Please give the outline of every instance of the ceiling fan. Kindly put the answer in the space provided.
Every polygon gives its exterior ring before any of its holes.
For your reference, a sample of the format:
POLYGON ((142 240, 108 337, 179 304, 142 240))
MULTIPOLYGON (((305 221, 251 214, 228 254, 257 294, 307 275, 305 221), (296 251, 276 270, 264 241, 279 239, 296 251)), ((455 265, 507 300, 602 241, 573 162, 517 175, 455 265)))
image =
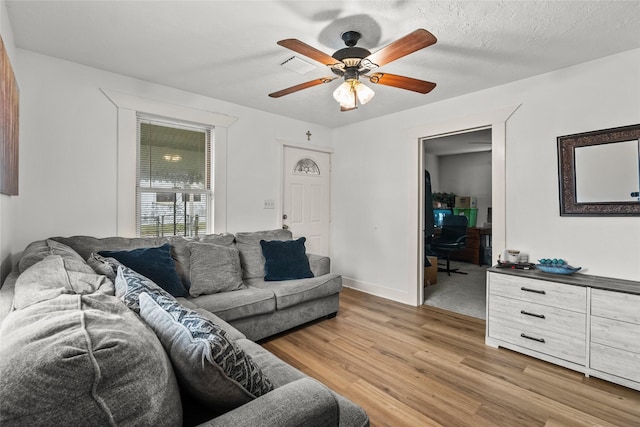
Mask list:
POLYGON ((328 66, 336 76, 325 77, 313 80, 278 91, 269 94, 270 97, 276 98, 322 84, 331 82, 343 76, 344 81, 333 93, 334 98, 340 105, 342 111, 349 111, 357 108, 359 104, 365 104, 374 96, 374 92, 359 81, 360 77, 365 77, 372 83, 404 89, 424 94, 429 92, 435 88, 435 83, 393 74, 373 71, 382 66, 407 55, 436 43, 437 39, 428 31, 424 29, 418 29, 373 53, 366 49, 355 46, 362 35, 356 31, 347 31, 340 35, 347 47, 337 51, 331 56, 297 39, 287 39, 276 42, 277 44, 328 66))

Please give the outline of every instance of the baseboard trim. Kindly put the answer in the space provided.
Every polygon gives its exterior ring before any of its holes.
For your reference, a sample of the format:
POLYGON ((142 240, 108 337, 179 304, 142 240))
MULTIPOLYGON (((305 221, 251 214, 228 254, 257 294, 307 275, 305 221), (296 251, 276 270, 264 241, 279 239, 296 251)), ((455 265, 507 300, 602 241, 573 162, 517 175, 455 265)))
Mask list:
POLYGON ((388 299, 405 304, 412 305, 410 301, 407 293, 387 288, 374 284, 357 280, 343 276, 343 286, 354 289, 376 296, 388 299))

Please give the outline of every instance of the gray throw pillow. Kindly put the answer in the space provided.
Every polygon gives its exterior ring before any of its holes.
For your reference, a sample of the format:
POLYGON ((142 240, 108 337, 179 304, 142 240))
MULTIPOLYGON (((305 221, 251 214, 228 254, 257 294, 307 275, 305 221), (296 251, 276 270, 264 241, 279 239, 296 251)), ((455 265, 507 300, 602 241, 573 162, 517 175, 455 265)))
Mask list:
POLYGON ((242 271, 240 261, 239 251, 235 248, 206 243, 190 242, 188 246, 191 252, 190 261, 191 267, 190 278, 191 286, 189 290, 190 295, 194 297, 205 294, 211 294, 247 288, 242 281, 242 271))
POLYGON ((273 386, 249 355, 228 338, 226 332, 220 327, 196 312, 181 305, 177 301, 155 294, 141 293, 140 298, 140 315, 155 332, 160 339, 172 362, 179 382, 192 396, 206 404, 216 408, 227 410, 240 406, 272 390, 273 386))
POLYGON ((230 247, 234 246, 235 238, 234 234, 228 233, 220 233, 218 234, 211 234, 205 235, 200 237, 198 241, 204 243, 209 243, 224 246, 230 247))
POLYGON ((265 275, 265 268, 264 270, 265 261, 260 243, 261 240, 271 241, 272 240, 292 240, 292 234, 289 230, 279 229, 274 230, 253 232, 242 232, 236 233, 236 245, 240 251, 241 263, 243 271, 243 279, 258 278, 263 278, 265 275))
POLYGON ((17 279, 15 284, 14 309, 22 309, 32 304, 52 299, 62 294, 84 294, 101 293, 114 296, 114 283, 106 277, 98 274, 81 259, 73 256, 49 255, 47 257, 26 269, 17 279))
POLYGON ((115 282, 115 295, 123 301, 128 308, 138 314, 140 313, 139 298, 140 294, 144 292, 151 294, 163 296, 174 301, 174 297, 152 281, 124 265, 117 266, 117 274, 115 282))
POLYGON ((182 422, 182 408, 176 379, 170 362, 158 338, 141 320, 113 296, 95 294, 91 295, 65 295, 10 313, 0 327, 0 403, 0 423, 3 427, 16 426, 179 426, 182 422))

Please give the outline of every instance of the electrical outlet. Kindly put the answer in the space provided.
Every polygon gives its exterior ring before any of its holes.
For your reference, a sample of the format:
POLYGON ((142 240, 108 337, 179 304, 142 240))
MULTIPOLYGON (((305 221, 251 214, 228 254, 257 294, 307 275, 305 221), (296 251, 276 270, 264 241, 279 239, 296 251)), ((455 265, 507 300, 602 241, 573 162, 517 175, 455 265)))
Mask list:
POLYGON ((269 200, 264 200, 264 209, 275 209, 275 200, 271 199, 267 199, 269 200))

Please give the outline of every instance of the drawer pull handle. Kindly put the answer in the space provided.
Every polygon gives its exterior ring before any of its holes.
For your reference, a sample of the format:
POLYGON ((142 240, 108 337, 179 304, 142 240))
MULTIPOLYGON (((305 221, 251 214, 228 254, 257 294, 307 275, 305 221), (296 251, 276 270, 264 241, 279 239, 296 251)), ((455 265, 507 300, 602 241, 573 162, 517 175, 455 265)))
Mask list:
POLYGON ((527 288, 525 287, 521 287, 521 289, 522 291, 535 293, 544 295, 547 293, 543 290, 539 290, 527 288))
POLYGON ((521 333, 520 337, 535 341, 542 343, 545 343, 545 340, 542 338, 538 338, 529 336, 523 333, 521 333))
POLYGON ((541 319, 545 319, 545 315, 541 314, 531 313, 524 310, 520 310, 522 311, 520 313, 524 315, 536 317, 541 319))

